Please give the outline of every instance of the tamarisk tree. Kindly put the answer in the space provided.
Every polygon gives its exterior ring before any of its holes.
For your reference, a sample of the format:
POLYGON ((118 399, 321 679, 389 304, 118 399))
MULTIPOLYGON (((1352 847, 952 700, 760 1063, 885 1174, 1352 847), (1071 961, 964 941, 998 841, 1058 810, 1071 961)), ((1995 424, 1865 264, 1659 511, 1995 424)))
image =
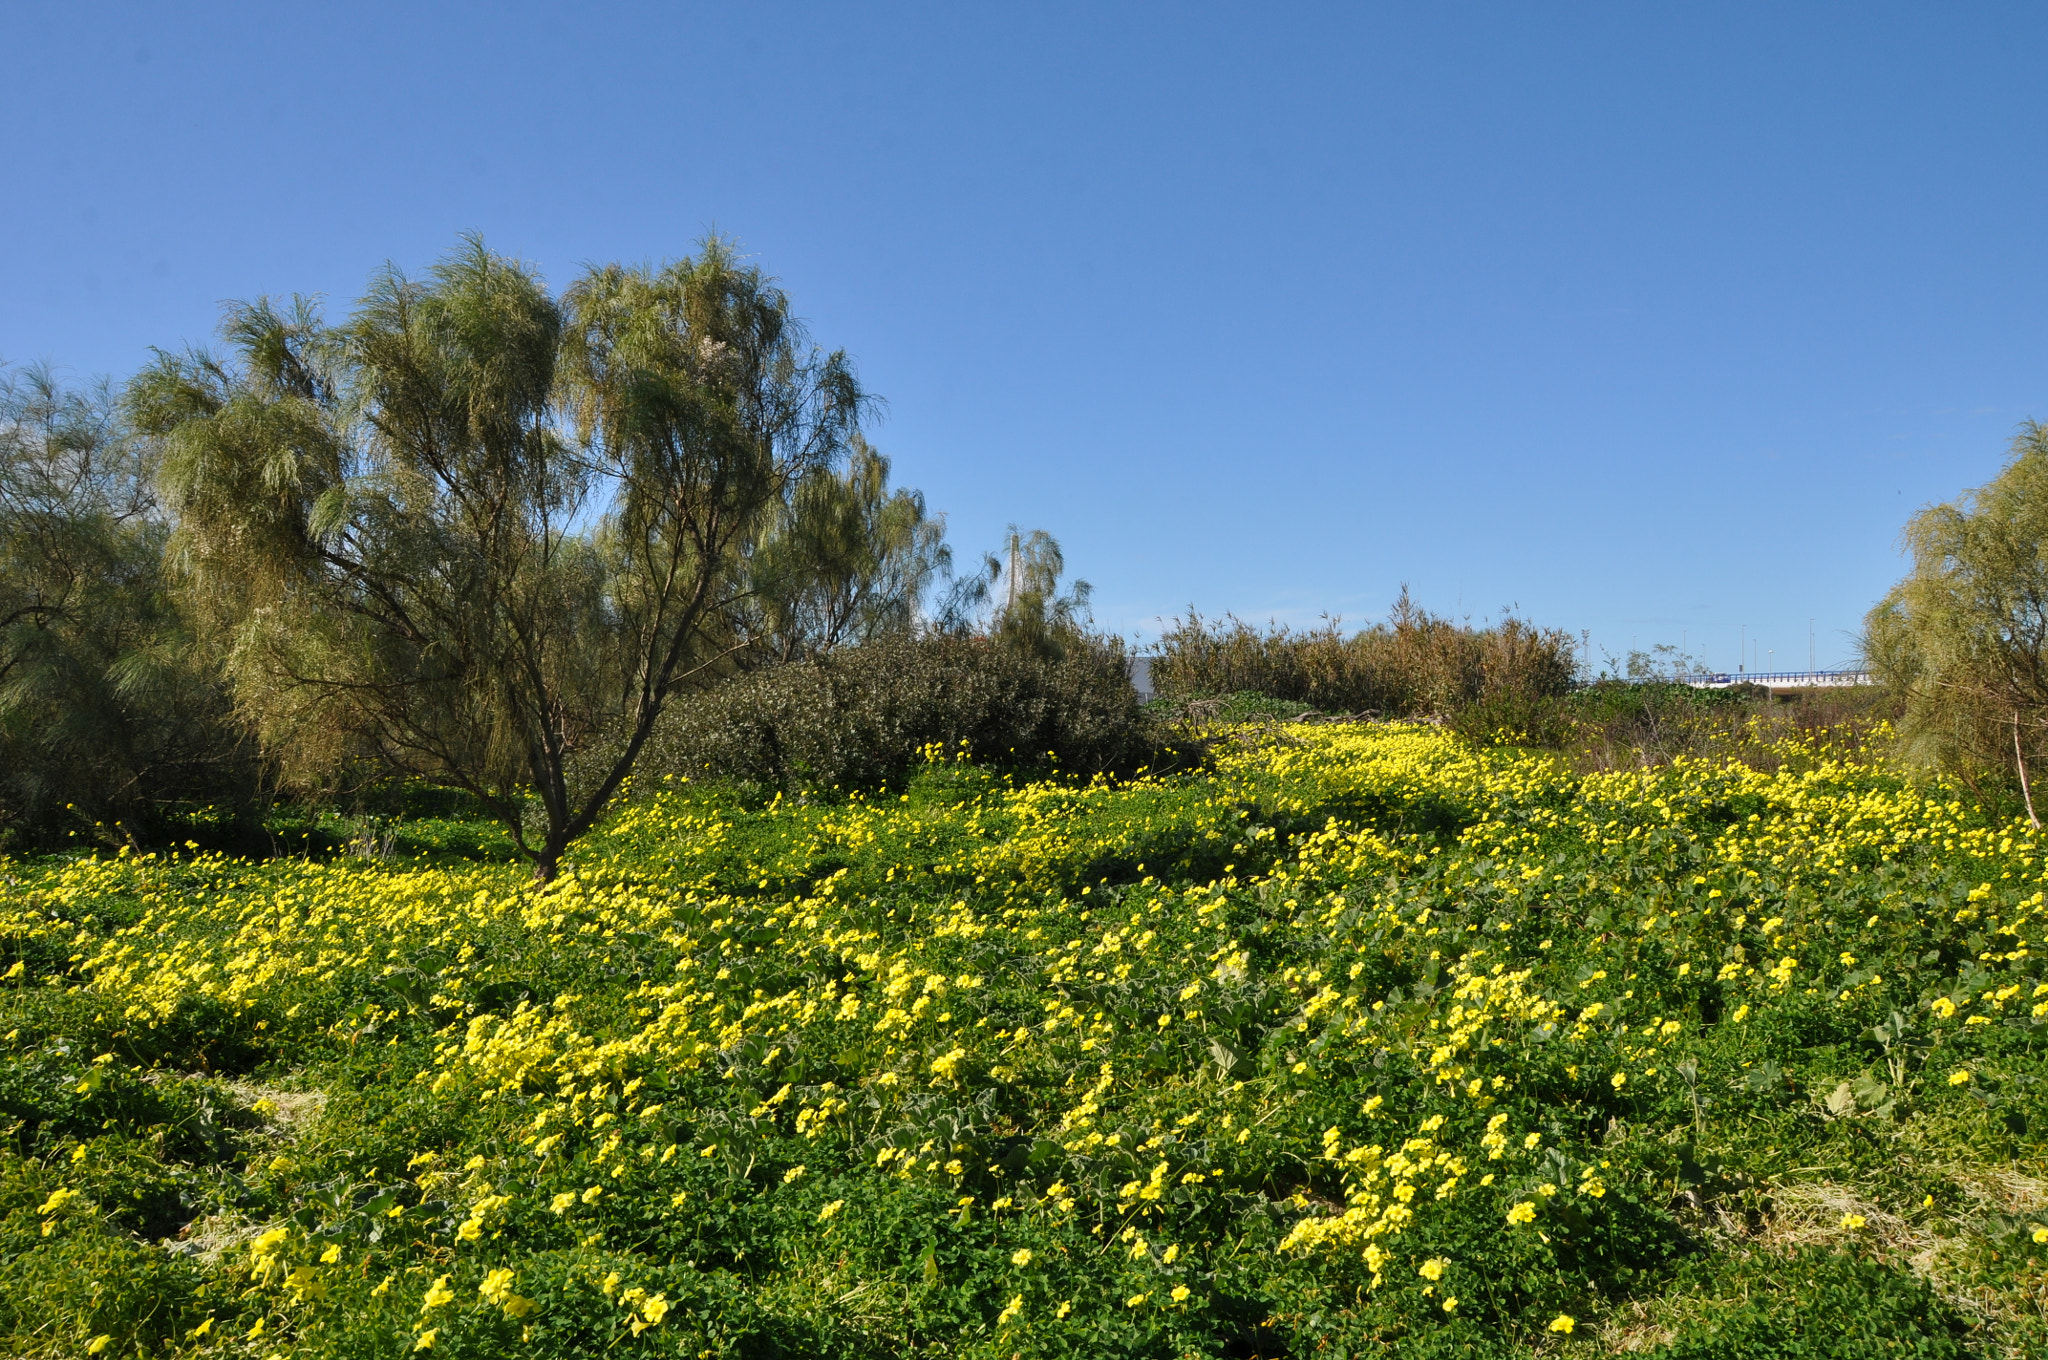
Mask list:
POLYGON ((765 520, 806 477, 832 468, 857 433, 866 402, 846 357, 812 350, 781 289, 718 238, 662 269, 601 266, 555 297, 532 270, 469 239, 421 280, 387 268, 345 322, 330 327, 308 300, 232 305, 223 324, 224 353, 161 354, 128 388, 130 418, 160 443, 163 488, 178 520, 174 549, 190 590, 218 630, 239 705, 278 757, 304 775, 370 755, 398 771, 466 789, 492 810, 543 881, 617 794, 666 704, 753 643, 747 558, 765 520))
POLYGON ((219 678, 192 642, 161 565, 169 527, 154 494, 147 450, 123 432, 111 390, 102 382, 68 387, 46 366, 0 371, 0 848, 56 843, 78 834, 134 845, 164 834, 169 806, 183 800, 250 809, 260 774, 252 746, 235 731, 219 678))
POLYGON ((919 605, 934 583, 952 570, 942 517, 929 515, 920 492, 888 486, 889 461, 856 433, 843 472, 827 469, 804 477, 791 496, 772 510, 748 561, 756 599, 755 626, 772 660, 793 661, 890 635, 912 632, 920 625, 919 605))
POLYGON ((1867 616, 1863 646, 1867 661, 1879 679, 1895 687, 1905 701, 1902 733, 1910 749, 1926 762, 1971 779, 2011 772, 2037 826, 2030 771, 2048 742, 2048 541, 2048 427, 2029 421, 2014 439, 2011 459, 1995 480, 1952 503, 1931 506, 1914 515, 1902 535, 1913 567, 1867 616))

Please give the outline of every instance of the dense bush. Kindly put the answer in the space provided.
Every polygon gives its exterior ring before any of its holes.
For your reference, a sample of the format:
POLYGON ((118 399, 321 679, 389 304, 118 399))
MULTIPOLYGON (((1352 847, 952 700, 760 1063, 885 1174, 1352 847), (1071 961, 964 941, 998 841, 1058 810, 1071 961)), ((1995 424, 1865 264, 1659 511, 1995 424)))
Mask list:
POLYGON ((1116 641, 1070 635, 1057 649, 1031 648, 980 635, 935 634, 881 639, 804 662, 741 676, 672 709, 659 726, 639 766, 643 783, 666 775, 722 778, 781 787, 871 788, 901 783, 933 743, 992 768, 1053 769, 1081 774, 1132 771, 1163 759, 1164 733, 1142 711, 1128 678, 1126 655, 1116 641))
POLYGON ((1444 715, 1479 701, 1512 698, 1524 700, 1565 693, 1575 672, 1571 638, 1560 630, 1538 628, 1512 616, 1478 629, 1433 616, 1413 604, 1404 591, 1387 622, 1346 634, 1335 622, 1300 632, 1279 624, 1262 631, 1232 616, 1218 625, 1191 613, 1163 635, 1152 669, 1152 681, 1163 696, 1182 699, 1252 691, 1329 711, 1372 712, 1392 716, 1444 715))

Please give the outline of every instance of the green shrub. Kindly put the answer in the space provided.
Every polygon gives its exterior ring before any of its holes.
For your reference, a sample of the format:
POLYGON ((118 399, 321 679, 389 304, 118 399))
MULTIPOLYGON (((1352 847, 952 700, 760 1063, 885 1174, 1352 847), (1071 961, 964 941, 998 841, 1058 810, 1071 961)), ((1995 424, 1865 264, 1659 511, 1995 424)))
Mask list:
POLYGON ((1284 722, 1311 716, 1316 712, 1312 705, 1296 701, 1274 698, 1253 689, 1226 695, 1191 694, 1153 700, 1148 707, 1175 720, 1197 724, 1209 723, 1284 722))
POLYGON ((672 709, 663 719, 639 765, 643 781, 665 775, 722 778, 783 788, 869 788, 900 785, 921 762, 923 749, 934 744, 995 769, 1053 769, 1082 775, 1132 771, 1171 758, 1161 725, 1144 713, 1129 682, 1125 653, 1115 640, 1073 638, 1055 652, 1020 648, 988 637, 942 634, 878 640, 813 660, 741 676, 672 709))

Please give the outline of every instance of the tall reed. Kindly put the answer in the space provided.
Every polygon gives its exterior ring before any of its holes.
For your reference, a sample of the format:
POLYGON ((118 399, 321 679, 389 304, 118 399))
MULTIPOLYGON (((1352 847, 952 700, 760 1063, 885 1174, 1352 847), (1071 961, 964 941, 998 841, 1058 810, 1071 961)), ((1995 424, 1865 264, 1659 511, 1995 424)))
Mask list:
POLYGON ((1433 615, 1415 604, 1404 588, 1386 622, 1346 632, 1336 620, 1302 631, 1277 623, 1261 630, 1234 616, 1207 621, 1191 609, 1162 636, 1150 675, 1162 696, 1181 699, 1252 691, 1329 711, 1372 712, 1392 716, 1443 716, 1475 702, 1559 695, 1569 690, 1575 670, 1572 637, 1562 630, 1540 628, 1511 614, 1478 628, 1433 615))

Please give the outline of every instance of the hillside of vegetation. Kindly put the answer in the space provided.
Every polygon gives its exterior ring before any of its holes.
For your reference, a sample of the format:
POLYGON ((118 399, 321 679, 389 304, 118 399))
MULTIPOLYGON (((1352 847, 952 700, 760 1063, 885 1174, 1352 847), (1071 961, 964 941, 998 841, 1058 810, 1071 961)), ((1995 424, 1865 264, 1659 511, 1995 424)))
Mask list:
POLYGON ((326 860, 131 853, 1 861, 0 1350, 47 1356, 1035 1356, 2034 1355, 2048 1347, 2048 1203, 2043 861, 2039 839, 1823 730, 1754 736, 1741 753, 1609 769, 1414 725, 1268 725, 1218 736, 1200 773, 1016 785, 935 752, 902 790, 870 797, 757 796, 682 780, 642 789, 541 888, 486 825, 416 820, 326 860))

